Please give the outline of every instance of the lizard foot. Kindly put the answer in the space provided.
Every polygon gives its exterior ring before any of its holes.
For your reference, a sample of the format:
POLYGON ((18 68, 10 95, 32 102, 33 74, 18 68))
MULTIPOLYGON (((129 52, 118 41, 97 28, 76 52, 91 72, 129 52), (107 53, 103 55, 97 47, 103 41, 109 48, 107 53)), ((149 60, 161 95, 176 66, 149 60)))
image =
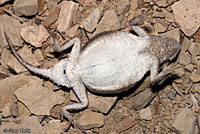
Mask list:
POLYGON ((166 75, 172 74, 173 70, 174 69, 169 66, 168 66, 164 68, 162 72, 163 74, 163 76, 168 76, 166 75))
POLYGON ((65 117, 69 122, 69 128, 71 125, 74 126, 74 122, 72 117, 68 111, 62 109, 60 113, 61 119, 61 121, 63 121, 65 117))

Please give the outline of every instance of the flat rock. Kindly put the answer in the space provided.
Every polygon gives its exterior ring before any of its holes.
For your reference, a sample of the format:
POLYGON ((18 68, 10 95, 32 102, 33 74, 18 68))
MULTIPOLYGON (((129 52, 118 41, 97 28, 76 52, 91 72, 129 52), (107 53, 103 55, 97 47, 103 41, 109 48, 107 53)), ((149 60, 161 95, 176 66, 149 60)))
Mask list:
POLYGON ((155 12, 154 10, 152 16, 155 17, 164 18, 164 12, 159 11, 155 10, 155 12))
POLYGON ((135 10, 138 8, 138 1, 136 0, 131 0, 130 3, 130 10, 134 11, 135 10))
POLYGON ((180 32, 178 28, 176 28, 174 29, 162 34, 162 35, 167 36, 171 38, 177 40, 175 41, 180 42, 180 32))
POLYGON ((134 120, 136 119, 130 119, 132 118, 128 116, 118 122, 116 125, 117 126, 116 129, 118 133, 122 133, 123 131, 127 130, 132 127, 133 127, 138 123, 134 120))
POLYGON ((21 0, 15 0, 13 5, 13 9, 14 13, 18 16, 32 16, 37 14, 38 12, 38 1, 36 0, 25 0, 27 1, 21 0))
POLYGON ((95 32, 93 32, 95 33, 90 36, 93 37, 97 34, 107 31, 109 31, 116 30, 121 28, 120 22, 117 15, 114 10, 109 10, 105 11, 104 15, 98 25, 95 32))
POLYGON ((2 51, 1 56, 1 65, 6 68, 8 68, 8 66, 7 65, 10 60, 12 56, 9 50, 6 49, 8 48, 4 48, 2 51))
POLYGON ((133 106, 134 108, 139 110, 143 108, 153 100, 153 99, 157 94, 157 92, 154 93, 150 88, 148 88, 146 89, 140 93, 134 96, 133 99, 133 106))
POLYGON ((158 22, 154 24, 154 27, 155 31, 159 33, 164 32, 166 31, 167 27, 162 24, 158 22))
POLYGON ((78 127, 79 127, 84 130, 89 130, 87 129, 102 127, 104 124, 104 119, 103 114, 95 112, 93 112, 89 110, 86 110, 82 112, 80 116, 81 117, 77 117, 76 123, 78 127))
POLYGON ((200 75, 196 73, 192 73, 190 77, 190 80, 194 83, 200 82, 200 75))
MULTIPOLYGON (((116 95, 115 97, 111 96, 112 97, 106 96, 99 96, 92 94, 89 92, 88 91, 89 106, 87 107, 94 109, 96 111, 97 111, 107 114, 110 110, 117 100, 118 97, 116 95)), ((70 91, 70 99, 73 101, 79 102, 77 98, 73 92, 74 91, 70 91)))
POLYGON ((196 0, 181 0, 177 2, 175 2, 172 6, 172 8, 175 19, 176 22, 181 26, 181 30, 188 36, 190 36, 194 34, 198 29, 200 25, 200 8, 200 1, 196 0))
POLYGON ((181 52, 179 55, 179 63, 185 65, 187 65, 191 63, 191 55, 187 52, 181 52))
POLYGON ((200 43, 194 42, 192 42, 191 44, 190 42, 189 51, 193 57, 194 56, 200 55, 200 43))
POLYGON ((160 7, 166 7, 170 4, 171 4, 172 1, 170 0, 158 0, 160 1, 156 1, 156 4, 160 7))
POLYGON ((18 107, 19 115, 24 115, 28 116, 31 115, 30 111, 29 110, 23 103, 19 102, 18 103, 18 107))
POLYGON ((181 67, 182 68, 175 69, 174 71, 174 75, 175 73, 178 77, 182 77, 185 73, 184 70, 185 69, 181 67))
POLYGON ((103 9, 105 9, 101 6, 99 7, 98 7, 91 12, 87 18, 82 21, 80 27, 85 29, 85 30, 89 32, 93 32, 97 26, 99 22, 99 21, 103 15, 103 9))
POLYGON ((0 78, 5 78, 11 76, 13 74, 10 74, 10 73, 5 67, 1 66, 0 67, 0 78))
POLYGON ((196 85, 195 83, 193 87, 196 92, 200 93, 200 83, 196 83, 196 85))
POLYGON ((57 29, 59 30, 57 31, 64 32, 62 33, 66 32, 66 31, 73 23, 74 18, 76 17, 76 13, 78 9, 78 5, 79 6, 77 3, 70 1, 62 1, 61 6, 61 8, 57 23, 58 25, 57 29))
POLYGON ((181 108, 176 114, 174 119, 172 123, 172 128, 176 133, 181 134, 193 134, 195 129, 195 126, 196 118, 194 114, 190 109, 186 108, 181 108))
POLYGON ((181 52, 183 52, 187 51, 191 42, 187 37, 184 37, 183 42, 181 46, 181 52))
POLYGON ((2 116, 4 117, 8 117, 12 115, 11 108, 10 110, 11 103, 7 103, 2 110, 2 116))
POLYGON ((49 28, 58 18, 61 8, 58 6, 56 7, 52 10, 44 21, 43 23, 46 28, 49 28))
POLYGON ((0 41, 1 39, 0 46, 3 47, 7 47, 8 45, 4 35, 4 32, 6 32, 10 38, 10 39, 14 44, 16 46, 22 46, 23 41, 20 37, 20 31, 23 26, 19 21, 19 20, 16 19, 5 14, 4 15, 0 15, 0 41))
POLYGON ((16 97, 14 95, 14 91, 19 88, 25 85, 29 82, 33 80, 40 80, 40 79, 34 76, 25 76, 15 75, 17 76, 12 76, 4 79, 0 81, 0 111, 2 111, 2 110, 8 103, 12 103, 12 102, 16 101, 16 97))
POLYGON ((58 2, 61 0, 48 0, 46 4, 47 7, 50 12, 51 12, 58 6, 58 2))
POLYGON ((36 49, 34 52, 34 56, 36 57, 37 61, 43 61, 44 59, 44 57, 41 50, 40 49, 36 49))
MULTIPOLYGON (((24 46, 23 48, 18 51, 19 55, 26 61, 30 64, 35 66, 39 66, 40 65, 37 60, 37 59, 34 54, 33 55, 31 49, 30 49, 26 46, 24 46)), ((27 69, 20 63, 19 62, 12 54, 10 58, 8 61, 7 66, 8 66, 15 71, 15 72, 19 74, 25 71, 27 71, 27 69)))
POLYGON ((41 125, 40 124, 37 117, 35 116, 21 116, 17 118, 12 120, 12 121, 4 123, 4 124, 0 126, 0 133, 23 133, 40 134, 45 134, 45 132, 41 125))
POLYGON ((79 25, 77 24, 71 27, 66 31, 65 36, 70 38, 74 38, 78 31, 79 25))
POLYGON ((60 134, 64 132, 66 128, 67 124, 66 122, 62 122, 59 120, 50 120, 52 121, 48 121, 50 122, 43 127, 45 129, 46 133, 51 134, 60 134))
POLYGON ((1 5, 11 0, 0 0, 0 5, 1 5))
POLYGON ((147 107, 148 108, 142 109, 140 111, 140 115, 141 119, 146 120, 152 120, 152 115, 151 108, 147 107))
POLYGON ((119 0, 117 3, 117 12, 119 16, 119 20, 122 21, 125 15, 128 11, 130 7, 130 0, 119 0))
POLYGON ((19 101, 25 104, 31 112, 32 113, 36 115, 50 115, 50 110, 54 105, 63 103, 64 99, 64 97, 42 86, 42 82, 37 80, 35 80, 28 83, 22 87, 16 90, 14 93, 19 101))
POLYGON ((189 72, 193 72, 193 71, 195 67, 195 66, 196 65, 190 64, 185 66, 185 70, 189 72))
POLYGON ((30 26, 24 27, 22 28, 20 33, 22 38, 27 42, 31 44, 36 47, 41 47, 43 42, 47 40, 47 39, 50 35, 46 29, 43 25, 38 25, 40 26, 30 26))
POLYGON ((199 30, 195 33, 194 37, 194 41, 200 43, 200 30, 199 30))
POLYGON ((174 22, 174 15, 168 11, 167 10, 163 10, 165 18, 168 22, 174 22))

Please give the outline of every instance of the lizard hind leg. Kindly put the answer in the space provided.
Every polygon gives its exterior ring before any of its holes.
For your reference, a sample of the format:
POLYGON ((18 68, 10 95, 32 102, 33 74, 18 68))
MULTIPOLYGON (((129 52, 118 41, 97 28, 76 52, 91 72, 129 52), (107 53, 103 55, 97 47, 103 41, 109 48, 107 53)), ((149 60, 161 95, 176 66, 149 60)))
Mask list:
POLYGON ((60 112, 61 118, 62 121, 64 117, 65 118, 69 121, 70 125, 71 124, 73 123, 73 119, 69 112, 67 111, 75 111, 83 109, 87 107, 88 105, 88 101, 87 94, 84 84, 79 81, 73 86, 73 90, 74 92, 78 98, 80 102, 78 103, 71 104, 63 107, 60 112))

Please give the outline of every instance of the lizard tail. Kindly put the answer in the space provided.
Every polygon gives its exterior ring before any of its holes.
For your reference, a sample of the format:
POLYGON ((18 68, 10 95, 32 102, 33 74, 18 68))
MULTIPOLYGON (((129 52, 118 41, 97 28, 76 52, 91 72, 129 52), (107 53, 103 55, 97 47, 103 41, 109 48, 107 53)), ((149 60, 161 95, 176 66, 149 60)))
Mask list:
POLYGON ((4 32, 5 37, 8 43, 8 44, 10 47, 14 55, 21 64, 30 71, 36 74, 38 74, 45 77, 50 78, 51 78, 51 69, 41 69, 30 64, 23 60, 22 58, 15 49, 14 50, 13 44, 8 36, 6 32, 4 32))

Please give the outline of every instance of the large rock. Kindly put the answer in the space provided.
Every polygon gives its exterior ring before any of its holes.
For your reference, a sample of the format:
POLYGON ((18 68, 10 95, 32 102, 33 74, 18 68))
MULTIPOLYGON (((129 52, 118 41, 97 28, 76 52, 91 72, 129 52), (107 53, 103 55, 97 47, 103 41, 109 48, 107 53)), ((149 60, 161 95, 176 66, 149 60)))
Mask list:
POLYGON ((181 30, 188 36, 190 36, 194 34, 198 29, 200 25, 200 8, 200 1, 198 0, 180 0, 172 5, 172 9, 174 14, 175 20, 181 27, 181 30))
POLYGON ((117 2, 117 12, 119 16, 119 20, 122 21, 125 15, 128 11, 130 7, 130 0, 121 0, 117 2))
POLYGON ((161 35, 167 36, 171 38, 177 40, 175 41, 180 42, 180 32, 178 28, 176 28, 174 29, 169 31, 161 35))
POLYGON ((116 30, 121 28, 120 22, 117 15, 114 10, 109 10, 105 11, 104 15, 98 25, 95 32, 90 36, 92 37, 99 33, 106 32, 104 31, 109 31, 116 30))
POLYGON ((191 63, 191 55, 187 52, 181 52, 178 57, 179 62, 180 64, 187 65, 191 63))
POLYGON ((53 9, 53 12, 52 10, 44 21, 43 23, 46 28, 49 28, 58 18, 60 11, 61 8, 59 7, 57 7, 53 9))
POLYGON ((190 77, 191 81, 194 83, 200 82, 200 75, 196 73, 192 73, 190 77))
POLYGON ((194 114, 190 109, 186 108, 181 108, 181 110, 180 108, 178 112, 177 112, 172 124, 172 129, 178 134, 194 134, 195 126, 196 118, 194 114))
POLYGON ((9 103, 11 103, 15 101, 16 101, 16 97, 14 95, 15 90, 16 90, 21 87, 25 85, 29 82, 33 80, 40 80, 39 78, 32 76, 22 76, 18 75, 16 76, 12 76, 4 79, 0 81, 0 110, 1 112, 5 105, 7 105, 9 103))
POLYGON ((194 42, 192 42, 191 44, 190 42, 189 51, 191 54, 191 55, 195 56, 200 55, 200 43, 194 42))
POLYGON ((144 91, 143 91, 135 96, 133 98, 133 107, 136 109, 141 109, 145 107, 146 105, 150 103, 157 94, 157 92, 154 93, 150 88, 148 88, 144 91))
POLYGON ((50 122, 44 126, 44 130, 45 129, 47 134, 60 134, 64 132, 66 128, 67 124, 66 122, 62 122, 59 120, 50 120, 52 121, 48 121, 50 122))
POLYGON ((61 4, 61 8, 57 23, 58 23, 58 28, 57 26, 58 31, 63 32, 63 33, 66 32, 66 31, 73 23, 74 18, 76 17, 76 13, 78 9, 78 5, 79 6, 77 3, 70 1, 63 1, 61 4))
POLYGON ((22 28, 20 33, 21 33, 22 38, 27 42, 31 44, 36 47, 41 47, 43 42, 46 41, 50 34, 48 32, 43 25, 37 25, 35 26, 27 26, 22 28))
POLYGON ((14 119, 9 122, 7 122, 0 126, 0 133, 4 134, 7 133, 25 133, 29 134, 27 133, 36 134, 45 134, 45 132, 41 125, 40 124, 37 117, 35 116, 21 116, 18 118, 14 119))
POLYGON ((13 5, 13 9, 15 14, 19 16, 32 16, 37 14, 38 12, 38 0, 15 0, 14 4, 13 5))
POLYGON ((23 41, 20 36, 20 31, 23 26, 24 25, 20 24, 19 20, 16 19, 7 15, 1 15, 0 18, 0 41, 1 39, 0 43, 0 47, 7 47, 8 45, 4 35, 4 32, 6 32, 15 46, 21 46, 23 42, 23 41))
POLYGON ((50 110, 54 105, 63 103, 64 101, 64 97, 59 94, 56 93, 42 86, 42 82, 37 80, 35 80, 28 83, 22 87, 16 90, 14 93, 19 101, 20 101, 26 105, 31 112, 32 113, 36 115, 50 115, 50 110))
POLYGON ((92 11, 86 19, 82 21, 80 26, 81 28, 85 28, 85 30, 89 32, 93 32, 99 22, 99 21, 103 15, 103 7, 99 6, 101 7, 98 7, 92 11))
POLYGON ((93 128, 100 127, 104 125, 104 119, 103 114, 95 112, 89 111, 90 110, 86 110, 82 112, 80 116, 79 118, 78 116, 77 123, 76 121, 78 127, 80 127, 82 129, 87 130, 93 128))

